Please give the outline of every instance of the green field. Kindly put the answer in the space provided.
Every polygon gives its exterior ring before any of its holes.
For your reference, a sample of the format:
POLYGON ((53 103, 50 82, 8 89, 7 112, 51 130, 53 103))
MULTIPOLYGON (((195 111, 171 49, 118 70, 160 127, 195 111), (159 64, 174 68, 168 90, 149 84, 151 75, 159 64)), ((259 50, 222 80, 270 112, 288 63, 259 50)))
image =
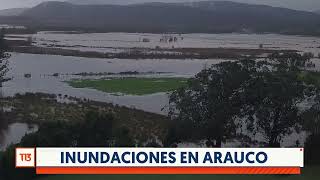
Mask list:
POLYGON ((303 169, 302 175, 290 175, 292 176, 286 175, 69 175, 51 176, 39 178, 39 180, 313 180, 320 179, 320 167, 311 167, 303 169))
POLYGON ((188 79, 182 78, 115 78, 113 79, 89 80, 74 80, 66 82, 73 87, 78 88, 90 88, 109 93, 117 93, 133 95, 143 95, 152 94, 160 92, 167 92, 175 90, 180 87, 185 85, 188 79))

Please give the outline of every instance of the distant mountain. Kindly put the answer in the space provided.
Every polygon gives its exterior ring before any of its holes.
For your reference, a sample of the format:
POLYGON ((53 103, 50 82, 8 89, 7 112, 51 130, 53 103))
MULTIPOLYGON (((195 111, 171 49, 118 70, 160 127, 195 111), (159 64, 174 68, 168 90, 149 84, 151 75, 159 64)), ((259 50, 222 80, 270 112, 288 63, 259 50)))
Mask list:
MULTIPOLYGON (((230 1, 251 4, 260 4, 272 6, 277 7, 283 7, 291 9, 309 11, 315 11, 320 5, 320 1, 316 0, 227 0, 230 1)), ((68 0, 66 1, 71 3, 78 4, 103 4, 124 5, 141 3, 145 3, 153 1, 156 2, 167 2, 165 3, 172 2, 183 2, 202 1, 200 0, 68 0)), ((212 1, 222 1, 220 0, 209 0, 212 1)))
POLYGON ((320 16, 310 12, 299 11, 262 5, 253 5, 223 1, 203 1, 205 2, 183 3, 151 3, 127 5, 79 5, 63 2, 49 2, 43 3, 22 13, 22 17, 29 18, 40 27, 53 28, 83 29, 101 31, 116 31, 139 32, 207 32, 211 33, 226 32, 268 32, 279 33, 302 34, 311 34, 320 33, 320 16))
POLYGON ((8 9, 0 10, 0 16, 17 16, 23 13, 27 8, 14 8, 12 9, 8 9))
MULTIPOLYGON (((73 3, 71 4, 86 5, 98 5, 96 4, 103 5, 122 5, 139 4, 153 2, 160 2, 164 3, 173 2, 177 3, 178 2, 190 2, 195 0, 68 0, 65 2, 73 3)), ((213 1, 218 1, 216 0, 210 0, 213 1)))
POLYGON ((139 0, 88 0, 90 1, 86 0, 67 0, 69 1, 65 1, 73 4, 84 5, 96 5, 94 4, 104 5, 108 4, 109 5, 126 5, 134 3, 141 3, 141 1, 139 0), (129 2, 132 1, 134 2, 129 2))

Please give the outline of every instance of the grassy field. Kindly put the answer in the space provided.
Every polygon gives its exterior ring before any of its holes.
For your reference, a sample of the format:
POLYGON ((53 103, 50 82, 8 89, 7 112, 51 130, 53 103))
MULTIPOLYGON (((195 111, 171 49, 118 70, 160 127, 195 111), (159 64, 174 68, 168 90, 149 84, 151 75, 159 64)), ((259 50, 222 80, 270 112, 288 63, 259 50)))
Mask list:
POLYGON ((90 112, 98 112, 106 114, 112 113, 116 119, 113 125, 115 129, 124 127, 130 131, 130 136, 140 142, 145 142, 148 138, 156 136, 161 140, 167 135, 167 128, 169 125, 170 121, 166 116, 142 111, 121 106, 118 106, 108 103, 92 101, 84 101, 73 97, 63 98, 76 103, 60 103, 56 101, 56 96, 54 95, 39 93, 28 93, 24 95, 19 95, 12 97, 1 98, 0 103, 5 107, 12 107, 12 111, 5 114, 9 124, 18 122, 22 123, 39 124, 52 121, 65 121, 77 123, 86 120, 86 114, 90 112))
POLYGON ((176 89, 180 87, 185 85, 187 80, 183 78, 113 78, 115 79, 104 80, 106 79, 100 80, 74 80, 66 82, 73 87, 78 88, 91 88, 96 89, 100 91, 111 93, 117 93, 135 95, 144 95, 156 93, 161 92, 168 92, 176 89))
POLYGON ((39 180, 195 180, 193 179, 200 180, 313 180, 320 179, 320 167, 311 167, 303 169, 302 175, 291 175, 293 176, 286 175, 68 175, 50 176, 39 178, 39 180))

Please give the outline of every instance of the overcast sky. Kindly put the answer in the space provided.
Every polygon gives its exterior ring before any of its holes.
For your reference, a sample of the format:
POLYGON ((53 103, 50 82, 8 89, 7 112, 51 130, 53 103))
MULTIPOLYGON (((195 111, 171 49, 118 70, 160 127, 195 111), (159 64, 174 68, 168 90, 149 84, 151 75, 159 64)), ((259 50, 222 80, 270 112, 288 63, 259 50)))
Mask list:
MULTIPOLYGON (((316 10, 320 10, 320 0, 233 0, 231 1, 241 2, 252 3, 261 4, 265 4, 280 7, 286 7, 294 9, 303 10, 307 10, 311 11, 316 10)), ((49 0, 0 0, 0 9, 14 8, 23 7, 31 7, 40 3, 40 2, 47 1, 49 0)), ((148 0, 115 0, 105 0, 107 3, 107 1, 120 2, 140 1, 145 2, 170 2, 185 1, 189 2, 190 1, 202 1, 200 0, 148 0)), ((86 0, 89 2, 95 0, 86 0)), ((87 1, 85 0, 80 0, 83 1, 87 1)), ((64 0, 60 0, 58 1, 62 1, 64 0)), ((76 1, 78 0, 74 0, 72 1, 76 1)))

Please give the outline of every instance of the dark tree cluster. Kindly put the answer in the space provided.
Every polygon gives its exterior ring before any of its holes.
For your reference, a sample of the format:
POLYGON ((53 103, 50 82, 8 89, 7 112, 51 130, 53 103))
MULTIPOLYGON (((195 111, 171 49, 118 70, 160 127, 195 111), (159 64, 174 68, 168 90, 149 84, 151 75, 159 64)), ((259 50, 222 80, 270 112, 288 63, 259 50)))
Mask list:
POLYGON ((0 30, 0 87, 2 87, 2 83, 8 80, 5 77, 5 76, 9 69, 8 68, 8 59, 10 56, 10 54, 6 52, 8 48, 6 42, 4 38, 4 30, 0 30))
POLYGON ((35 133, 27 135, 23 138, 19 144, 11 146, 4 152, 0 158, 0 168, 2 172, 0 172, 0 179, 3 177, 8 180, 25 179, 23 180, 32 179, 36 177, 35 173, 33 169, 15 169, 15 156, 14 152, 15 147, 135 147, 135 142, 129 135, 129 131, 125 128, 115 128, 116 118, 111 114, 102 114, 95 112, 91 112, 86 115, 85 121, 75 123, 63 121, 49 121, 40 125, 39 130, 35 133))
POLYGON ((213 66, 209 69, 205 69, 188 82, 187 86, 173 92, 170 97, 170 116, 175 122, 169 132, 167 140, 165 144, 170 145, 184 141, 193 141, 206 140, 207 146, 221 147, 222 143, 227 140, 236 139, 241 141, 244 146, 280 147, 283 142, 284 138, 295 132, 299 133, 302 129, 306 121, 301 111, 300 104, 314 98, 318 93, 316 84, 306 84, 301 76, 307 64, 311 62, 309 56, 292 53, 285 54, 273 54, 264 61, 248 60, 244 60, 232 62, 226 62, 213 66))

